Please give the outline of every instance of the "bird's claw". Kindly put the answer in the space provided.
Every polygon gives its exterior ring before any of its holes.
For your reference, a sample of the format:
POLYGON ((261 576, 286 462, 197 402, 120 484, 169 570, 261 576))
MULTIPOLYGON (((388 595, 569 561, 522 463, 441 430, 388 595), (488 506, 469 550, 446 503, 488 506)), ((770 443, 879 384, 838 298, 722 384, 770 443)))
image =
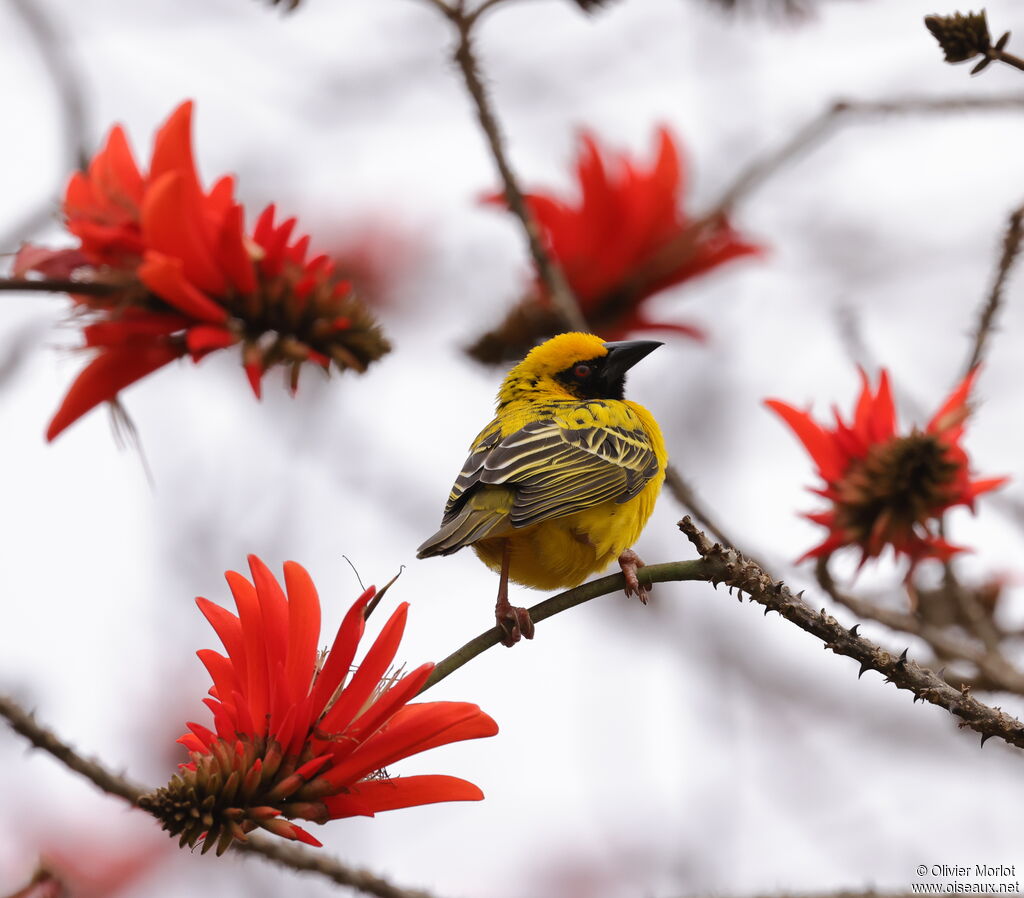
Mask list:
POLYGON ((497 625, 502 634, 501 644, 507 647, 512 647, 522 638, 533 639, 535 630, 534 624, 527 608, 508 605, 496 609, 496 619, 497 625))
POLYGON ((630 548, 620 554, 618 561, 625 579, 625 594, 630 597, 635 595, 644 606, 648 603, 650 588, 639 583, 637 571, 646 565, 639 556, 630 548))

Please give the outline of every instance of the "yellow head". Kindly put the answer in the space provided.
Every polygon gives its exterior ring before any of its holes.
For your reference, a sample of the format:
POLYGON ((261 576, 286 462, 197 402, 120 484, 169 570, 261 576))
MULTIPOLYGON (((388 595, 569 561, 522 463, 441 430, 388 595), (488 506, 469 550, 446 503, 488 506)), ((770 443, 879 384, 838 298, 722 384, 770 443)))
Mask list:
POLYGON ((626 371, 652 351, 663 344, 657 341, 638 340, 607 343, 596 335, 573 332, 558 335, 531 350, 527 356, 510 370, 498 394, 499 407, 516 400, 529 399, 557 400, 576 399, 622 399, 626 371))

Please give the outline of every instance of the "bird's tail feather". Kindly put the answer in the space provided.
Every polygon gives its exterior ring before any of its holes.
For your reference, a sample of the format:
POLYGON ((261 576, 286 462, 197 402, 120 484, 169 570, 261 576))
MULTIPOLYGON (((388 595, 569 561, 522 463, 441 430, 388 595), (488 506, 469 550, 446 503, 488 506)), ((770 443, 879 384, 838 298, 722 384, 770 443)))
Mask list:
POLYGON ((493 531, 508 523, 507 513, 497 509, 471 509, 467 507, 450 521, 445 524, 432 536, 425 541, 417 550, 417 558, 451 554, 466 546, 489 536, 498 536, 493 531))

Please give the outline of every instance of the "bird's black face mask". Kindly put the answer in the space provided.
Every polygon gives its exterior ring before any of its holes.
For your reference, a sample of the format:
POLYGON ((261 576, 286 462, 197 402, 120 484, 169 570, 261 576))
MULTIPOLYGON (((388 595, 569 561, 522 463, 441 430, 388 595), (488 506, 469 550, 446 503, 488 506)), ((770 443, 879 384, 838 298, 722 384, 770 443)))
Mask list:
POLYGON ((635 364, 664 343, 658 341, 644 340, 606 342, 607 355, 593 359, 581 360, 556 375, 556 379, 567 388, 569 392, 581 399, 623 399, 626 373, 635 364))

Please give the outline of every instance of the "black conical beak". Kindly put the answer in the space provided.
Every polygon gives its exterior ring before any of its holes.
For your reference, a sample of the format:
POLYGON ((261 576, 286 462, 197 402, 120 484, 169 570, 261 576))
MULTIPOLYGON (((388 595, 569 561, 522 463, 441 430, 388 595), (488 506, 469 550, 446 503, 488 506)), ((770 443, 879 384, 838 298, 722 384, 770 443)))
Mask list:
POLYGON ((629 369, 656 349, 664 344, 660 341, 646 340, 608 342, 604 344, 609 353, 605 359, 602 374, 607 381, 613 382, 622 378, 629 369))

